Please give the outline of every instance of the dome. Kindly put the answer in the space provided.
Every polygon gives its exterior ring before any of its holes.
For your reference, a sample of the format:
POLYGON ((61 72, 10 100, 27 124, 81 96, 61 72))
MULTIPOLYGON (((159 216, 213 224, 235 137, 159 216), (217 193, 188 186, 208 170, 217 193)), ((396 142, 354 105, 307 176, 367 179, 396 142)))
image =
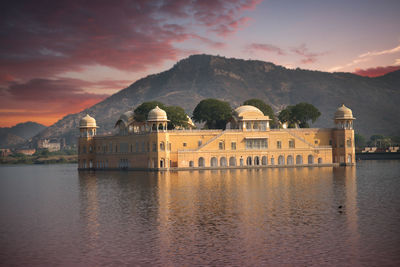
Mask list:
POLYGON ((263 112, 257 108, 253 106, 249 105, 242 105, 244 106, 240 106, 234 110, 234 114, 235 113, 237 117, 244 117, 242 116, 246 114, 251 115, 264 116, 263 112))
POLYGON ((336 112, 335 113, 335 119, 354 119, 352 112, 352 110, 348 108, 343 104, 342 105, 342 106, 338 108, 336 112))
POLYGON ((156 106, 155 108, 149 111, 147 120, 150 121, 167 121, 167 113, 163 110, 156 106))
POLYGON ((122 121, 127 125, 133 121, 134 119, 134 112, 132 111, 128 111, 120 115, 119 119, 118 119, 117 123, 121 121, 122 121))
POLYGON ((97 128, 96 121, 95 119, 87 114, 86 116, 81 119, 79 124, 79 128, 86 128, 93 127, 97 128))

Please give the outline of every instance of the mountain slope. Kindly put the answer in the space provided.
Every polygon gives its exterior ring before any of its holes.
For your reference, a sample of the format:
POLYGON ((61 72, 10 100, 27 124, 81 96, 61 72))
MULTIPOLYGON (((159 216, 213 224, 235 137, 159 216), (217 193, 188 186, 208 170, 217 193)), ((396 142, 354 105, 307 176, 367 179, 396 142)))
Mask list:
POLYGON ((33 137, 46 128, 47 127, 43 125, 35 122, 30 122, 20 123, 12 127, 0 128, 0 147, 11 147, 20 144, 29 139, 33 137))
POLYGON ((322 115, 314 126, 327 127, 333 127, 332 119, 334 112, 339 105, 344 103, 353 110, 354 115, 357 119, 355 125, 356 131, 368 136, 375 133, 379 133, 387 135, 400 135, 400 126, 398 122, 400 111, 399 105, 400 101, 399 87, 400 87, 399 71, 377 78, 363 77, 348 73, 331 73, 298 69, 294 70, 261 61, 234 59, 228 59, 223 57, 206 55, 194 55, 180 61, 172 68, 164 72, 146 77, 138 81, 101 102, 77 114, 68 115, 44 131, 38 137, 67 137, 67 143, 75 143, 78 132, 76 128, 80 118, 87 113, 95 117, 100 127, 99 133, 111 131, 115 122, 121 113, 145 101, 158 100, 169 105, 180 105, 190 114, 201 99, 208 98, 217 98, 230 102, 232 107, 238 106, 249 98, 260 98, 273 107, 276 112, 285 106, 302 102, 308 102, 314 105, 321 111, 322 115))

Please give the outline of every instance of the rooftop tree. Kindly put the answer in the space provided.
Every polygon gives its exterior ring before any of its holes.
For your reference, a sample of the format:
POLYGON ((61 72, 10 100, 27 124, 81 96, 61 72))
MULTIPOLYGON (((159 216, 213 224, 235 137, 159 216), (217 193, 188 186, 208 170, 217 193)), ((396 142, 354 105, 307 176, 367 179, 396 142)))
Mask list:
POLYGON ((308 103, 303 102, 298 104, 294 106, 289 106, 285 109, 281 111, 278 117, 281 122, 287 122, 289 125, 289 127, 295 127, 296 124, 298 124, 300 128, 309 128, 309 122, 310 120, 313 124, 321 114, 319 110, 314 106, 313 105, 308 103))
POLYGON ((232 110, 229 103, 221 100, 209 98, 210 99, 205 99, 201 101, 195 108, 193 112, 193 121, 201 123, 205 123, 206 128, 211 129, 225 129, 228 121, 232 116, 232 110))

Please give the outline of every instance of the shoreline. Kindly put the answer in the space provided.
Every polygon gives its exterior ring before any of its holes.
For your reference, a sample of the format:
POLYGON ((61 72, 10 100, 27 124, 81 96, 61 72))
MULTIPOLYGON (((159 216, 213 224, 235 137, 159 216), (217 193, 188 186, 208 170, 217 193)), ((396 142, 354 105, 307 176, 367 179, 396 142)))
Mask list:
POLYGON ((15 157, 7 156, 9 157, 4 157, 0 158, 0 165, 17 165, 21 164, 30 165, 34 165, 55 164, 60 164, 67 163, 65 164, 73 163, 77 163, 78 161, 78 155, 53 155, 55 156, 50 156, 46 157, 42 156, 33 156, 15 157))

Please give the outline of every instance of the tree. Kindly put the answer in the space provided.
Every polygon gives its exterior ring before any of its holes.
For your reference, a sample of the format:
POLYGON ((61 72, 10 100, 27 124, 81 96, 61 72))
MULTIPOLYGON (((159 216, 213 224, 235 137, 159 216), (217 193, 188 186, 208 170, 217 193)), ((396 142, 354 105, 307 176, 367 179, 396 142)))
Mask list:
POLYGON ((136 121, 141 122, 145 121, 150 110, 154 109, 157 105, 160 108, 165 110, 166 108, 166 107, 162 102, 156 101, 151 101, 149 102, 144 102, 140 105, 134 110, 134 117, 136 121))
POLYGON ((232 112, 231 108, 228 102, 226 102, 215 99, 209 98, 211 99, 206 99, 201 101, 195 108, 193 112, 193 118, 195 122, 201 122, 199 123, 205 122, 206 128, 211 129, 225 129, 227 123, 230 118, 231 120, 232 112))
POLYGON ((270 106, 260 99, 249 99, 244 102, 243 105, 250 105, 256 107, 261 110, 264 114, 265 115, 269 116, 269 117, 271 120, 271 126, 275 126, 276 124, 276 120, 275 115, 273 110, 270 106))
POLYGON ((186 128, 188 125, 188 119, 187 115, 182 107, 176 106, 169 106, 165 108, 166 113, 167 111, 167 116, 170 121, 168 123, 168 129, 170 130, 175 128, 178 126, 186 128))
POLYGON ((278 117, 281 122, 288 122, 289 126, 289 127, 293 127, 297 124, 298 124, 300 128, 309 128, 309 123, 307 122, 311 121, 313 124, 321 114, 319 110, 314 106, 312 104, 306 103, 301 103, 297 104, 294 106, 289 106, 285 109, 281 111, 278 117))
POLYGON ((280 121, 283 123, 288 123, 288 127, 291 128, 295 128, 295 123, 297 122, 293 121, 293 117, 292 112, 293 106, 288 106, 280 112, 278 116, 279 121, 280 121))
POLYGON ((300 128, 309 128, 309 126, 308 121, 312 120, 311 121, 313 124, 321 114, 319 110, 314 106, 311 104, 302 102, 294 106, 292 112, 294 116, 295 120, 297 120, 299 123, 300 128))
POLYGON ((365 137, 359 134, 355 134, 354 138, 355 140, 355 146, 359 148, 361 148, 365 147, 366 143, 366 141, 365 137))

